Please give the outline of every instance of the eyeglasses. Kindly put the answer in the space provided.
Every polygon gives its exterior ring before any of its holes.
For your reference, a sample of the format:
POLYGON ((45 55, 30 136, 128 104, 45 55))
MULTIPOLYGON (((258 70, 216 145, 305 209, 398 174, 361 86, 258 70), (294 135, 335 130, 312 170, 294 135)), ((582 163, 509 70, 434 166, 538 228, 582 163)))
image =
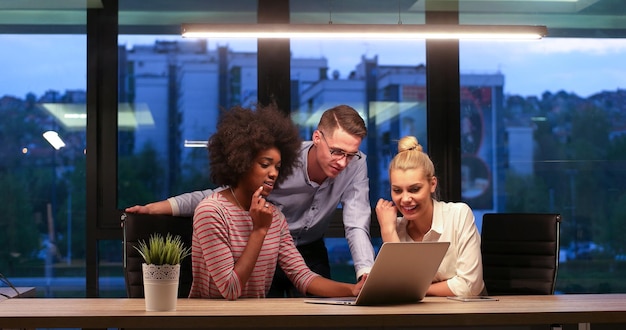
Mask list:
POLYGON ((331 148, 326 139, 324 134, 321 130, 319 131, 323 139, 329 150, 332 159, 337 161, 342 159, 345 158, 348 162, 355 158, 357 159, 361 159, 362 157, 360 153, 361 152, 349 153, 344 151, 340 149, 337 149, 331 148))

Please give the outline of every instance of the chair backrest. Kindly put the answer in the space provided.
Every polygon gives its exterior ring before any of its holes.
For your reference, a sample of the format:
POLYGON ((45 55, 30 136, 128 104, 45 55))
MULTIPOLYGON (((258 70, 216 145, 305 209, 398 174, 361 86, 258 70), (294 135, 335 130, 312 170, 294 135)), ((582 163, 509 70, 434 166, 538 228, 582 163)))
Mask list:
POLYGON ((481 234, 481 249, 483 265, 483 276, 488 295, 548 295, 554 293, 558 268, 559 254, 560 224, 561 216, 557 214, 517 213, 491 213, 483 215, 481 234))
MULTIPOLYGON (((180 235, 185 247, 191 247, 192 242, 193 222, 192 217, 182 217, 167 215, 156 215, 129 213, 124 213, 121 218, 124 236, 124 274, 127 294, 129 298, 139 298, 144 297, 142 268, 143 258, 135 248, 139 241, 143 241, 148 242, 150 236, 154 233, 160 233, 164 236, 168 233, 175 236, 180 235)), ((191 256, 189 256, 181 261, 181 267, 178 297, 188 297, 192 282, 191 256)))

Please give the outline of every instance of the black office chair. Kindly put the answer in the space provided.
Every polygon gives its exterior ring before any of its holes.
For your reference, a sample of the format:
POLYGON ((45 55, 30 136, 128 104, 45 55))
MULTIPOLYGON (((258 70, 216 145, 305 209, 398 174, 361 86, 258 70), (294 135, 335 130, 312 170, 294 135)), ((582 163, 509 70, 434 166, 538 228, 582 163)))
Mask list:
POLYGON ((483 216, 481 235, 481 247, 483 266, 483 276, 488 295, 549 295, 554 293, 558 268, 559 254, 560 226, 561 216, 557 214, 501 213, 490 213, 483 216))
MULTIPOLYGON (((154 233, 160 233, 164 236, 169 233, 175 236, 180 235, 185 247, 191 247, 192 242, 193 222, 192 217, 182 217, 166 215, 154 215, 130 213, 126 213, 121 216, 121 220, 124 236, 123 242, 124 246, 124 274, 127 294, 129 298, 144 298, 142 268, 143 258, 135 248, 139 241, 143 241, 148 242, 150 236, 154 233)), ((191 256, 182 259, 181 266, 178 297, 184 298, 188 297, 193 279, 192 277, 191 256)))

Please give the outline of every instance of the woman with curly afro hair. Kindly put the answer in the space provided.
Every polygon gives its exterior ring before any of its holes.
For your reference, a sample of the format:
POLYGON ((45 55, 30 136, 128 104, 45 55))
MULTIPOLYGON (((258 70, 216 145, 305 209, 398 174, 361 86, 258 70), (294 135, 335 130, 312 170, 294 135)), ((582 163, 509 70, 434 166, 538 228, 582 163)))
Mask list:
POLYGON ((254 110, 240 107, 236 107, 224 113, 217 127, 217 132, 210 137, 208 145, 212 181, 226 188, 214 192, 201 201, 195 211, 192 249, 193 281, 190 297, 236 299, 241 297, 254 298, 267 297, 277 264, 301 293, 322 296, 342 296, 357 295, 364 280, 356 284, 341 283, 320 276, 309 269, 295 245, 283 213, 266 199, 275 187, 291 173, 298 160, 298 153, 302 142, 296 125, 273 105, 259 106, 254 110))
MULTIPOLYGON (((236 188, 239 180, 253 166, 253 161, 259 152, 274 147, 278 148, 281 158, 280 174, 276 180, 276 184, 291 174, 297 164, 298 154, 302 142, 297 127, 282 113, 272 105, 252 110, 240 107, 235 107, 222 114, 222 118, 217 127, 217 132, 210 137, 208 145, 212 181, 221 186, 226 185, 236 188)), ((271 190, 271 186, 269 190, 264 190, 263 195, 267 196, 271 190)))

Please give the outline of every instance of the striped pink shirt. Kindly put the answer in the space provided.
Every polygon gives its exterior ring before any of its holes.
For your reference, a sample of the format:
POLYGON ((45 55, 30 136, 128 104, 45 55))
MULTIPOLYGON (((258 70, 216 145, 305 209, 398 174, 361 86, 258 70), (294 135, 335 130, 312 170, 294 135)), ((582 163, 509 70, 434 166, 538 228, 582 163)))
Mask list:
POLYGON ((304 293, 313 279, 317 275, 308 268, 296 247, 290 234, 285 216, 275 207, 273 221, 267 233, 254 269, 247 283, 242 288, 238 276, 234 270, 234 265, 246 247, 252 228, 252 220, 248 212, 231 203, 219 193, 214 193, 201 201, 194 212, 192 251, 193 282, 189 297, 237 299, 241 297, 256 298, 264 298, 269 290, 277 263, 278 263, 299 291, 304 293))

